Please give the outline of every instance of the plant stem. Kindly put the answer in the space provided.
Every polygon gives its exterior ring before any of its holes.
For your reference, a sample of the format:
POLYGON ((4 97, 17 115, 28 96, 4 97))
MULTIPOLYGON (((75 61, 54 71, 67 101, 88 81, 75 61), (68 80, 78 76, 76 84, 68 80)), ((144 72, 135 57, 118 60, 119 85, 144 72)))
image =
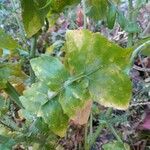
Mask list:
POLYGON ((19 99, 20 94, 16 91, 16 89, 12 86, 10 82, 7 82, 6 87, 4 90, 11 98, 17 105, 19 108, 23 108, 21 101, 19 99))
POLYGON ((103 128, 104 128, 104 124, 99 124, 98 128, 97 128, 92 137, 90 140, 90 147, 92 147, 92 146, 95 142, 97 138, 100 134, 103 128))
MULTIPOLYGON (((36 50, 37 38, 35 34, 31 39, 31 46, 30 55, 30 59, 35 58, 36 54, 36 50)), ((31 66, 30 67, 30 78, 31 84, 35 82, 35 75, 33 70, 31 66)))
MULTIPOLYGON (((129 22, 132 22, 133 20, 133 5, 132 0, 128 0, 129 5, 128 3, 129 18, 129 22)), ((128 47, 132 47, 133 43, 133 33, 129 33, 128 36, 128 41, 127 45, 128 47)))
MULTIPOLYGON (((98 127, 94 133, 93 132, 92 137, 88 138, 90 139, 90 145, 89 143, 90 147, 89 145, 90 149, 95 142, 100 133, 104 127, 106 125, 104 123, 100 123, 98 127)), ((108 108, 106 112, 106 117, 109 117, 111 114, 113 109, 112 108, 108 108)))
POLYGON ((85 126, 84 139, 84 150, 89 150, 89 146, 88 133, 88 122, 85 126))
POLYGON ((91 111, 90 118, 90 137, 92 137, 93 133, 93 115, 91 111))
POLYGON ((113 134, 119 142, 123 143, 122 139, 120 137, 117 133, 113 126, 109 123, 108 122, 108 126, 113 134))
POLYGON ((106 116, 107 118, 110 117, 111 113, 112 115, 113 108, 111 107, 109 108, 108 108, 106 112, 106 116))
MULTIPOLYGON (((112 125, 113 124, 110 124, 106 119, 107 123, 107 124, 111 131, 119 142, 123 143, 120 137, 117 133, 112 125)), ((108 108, 107 112, 106 113, 106 118, 109 118, 112 113, 113 109, 114 108, 108 108)))
POLYGON ((87 26, 87 22, 86 11, 86 6, 85 1, 87 0, 83 0, 81 1, 82 3, 83 10, 84 22, 84 28, 85 30, 87 26))

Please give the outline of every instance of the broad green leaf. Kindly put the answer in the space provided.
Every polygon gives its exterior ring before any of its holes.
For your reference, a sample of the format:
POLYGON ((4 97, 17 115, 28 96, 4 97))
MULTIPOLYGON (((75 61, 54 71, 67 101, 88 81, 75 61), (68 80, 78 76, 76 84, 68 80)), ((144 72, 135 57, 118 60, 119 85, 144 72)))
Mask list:
POLYGON ((48 89, 47 85, 40 82, 36 83, 35 83, 30 87, 26 90, 24 91, 23 96, 20 97, 20 100, 25 109, 32 113, 37 115, 38 114, 40 110, 42 105, 46 103, 48 100, 48 89))
POLYGON ((46 15, 45 16, 42 11, 42 14, 40 10, 37 6, 37 3, 34 2, 34 0, 21 0, 22 11, 22 15, 24 27, 27 34, 27 37, 30 37, 37 33, 41 28, 44 24, 44 19, 46 15), (43 16, 41 15, 43 14, 43 16))
MULTIPOLYGON (((53 17, 56 20, 58 16, 57 17, 56 13, 60 13, 66 6, 74 4, 80 1, 78 0, 60 0, 41 0, 23 0, 21 1, 22 9, 22 15, 24 27, 26 31, 28 37, 30 37, 37 33, 42 27, 44 24, 44 20, 47 16, 48 13, 48 19, 50 15, 51 17, 50 19, 51 21, 53 17)), ((50 23, 51 25, 51 22, 50 23)))
POLYGON ((107 11, 107 7, 108 3, 107 0, 86 0, 86 4, 87 16, 88 16, 94 19, 95 20, 99 20, 105 17, 107 15, 105 15, 107 11))
POLYGON ((127 69, 130 58, 131 50, 129 49, 124 49, 107 40, 106 38, 97 33, 93 33, 86 30, 79 30, 81 31, 75 30, 77 31, 68 31, 66 37, 66 44, 65 48, 66 54, 66 58, 65 63, 69 70, 71 74, 76 75, 81 73, 85 74, 89 81, 89 88, 92 98, 102 104, 102 105, 114 107, 120 109, 127 109, 131 96, 131 91, 132 87, 130 79, 126 73, 126 69, 127 69))
POLYGON ((41 57, 37 58, 31 60, 31 65, 36 75, 41 82, 48 85, 52 91, 57 92, 61 91, 60 94, 59 101, 64 111, 64 113, 68 115, 68 116, 72 116, 75 115, 76 111, 83 106, 85 101, 88 100, 89 95, 88 92, 87 88, 88 86, 88 80, 83 80, 85 81, 75 83, 74 80, 77 80, 75 79, 80 77, 81 76, 73 77, 69 78, 69 74, 65 69, 64 65, 56 58, 52 57, 53 56, 42 55, 41 57))
POLYGON ((113 107, 119 109, 127 109, 130 101, 132 88, 131 87, 131 82, 129 78, 129 76, 122 72, 122 69, 117 65, 112 65, 110 64, 109 66, 105 66, 106 68, 101 69, 92 75, 90 76, 91 80, 89 89, 94 100, 101 102, 99 103, 101 104, 108 107, 113 107))
POLYGON ((11 36, 7 34, 1 29, 0 30, 0 50, 1 48, 4 49, 2 48, 6 49, 13 50, 19 47, 19 46, 17 42, 17 41, 14 40, 11 36))
POLYGON ((90 96, 87 88, 88 88, 89 83, 88 79, 81 80, 79 79, 82 79, 82 74, 75 76, 70 77, 70 76, 65 67, 58 59, 51 56, 45 55, 40 56, 42 57, 35 58, 31 60, 31 65, 38 79, 38 82, 32 85, 29 89, 25 90, 23 96, 19 97, 25 109, 34 114, 43 117, 46 123, 49 124, 50 129, 56 134, 60 136, 63 136, 66 131, 68 119, 70 119, 66 116, 73 117, 79 109, 82 108, 87 100, 89 100, 89 96, 90 96), (58 115, 59 113, 60 117, 59 119, 58 115), (50 91, 52 89, 53 93, 50 91), (59 123, 62 121, 62 124, 59 123))
POLYGON ((48 0, 50 1, 51 11, 55 13, 59 13, 60 12, 67 6, 75 4, 80 2, 80 0, 60 0, 62 1, 58 0, 48 0))
POLYGON ((130 150, 130 148, 128 144, 119 142, 120 141, 115 141, 107 143, 102 146, 104 150, 112 150, 110 149, 114 150, 112 149, 119 150, 130 150))
POLYGON ((67 86, 66 87, 61 93, 59 99, 59 101, 63 109, 64 113, 68 115, 70 117, 74 117, 74 116, 77 112, 78 110, 82 108, 87 100, 89 100, 90 95, 89 94, 87 89, 89 80, 82 80, 84 81, 72 83, 71 85, 67 86))
POLYGON ((35 74, 39 80, 46 83, 51 89, 52 90, 56 90, 61 87, 65 80, 67 80, 67 79, 69 75, 64 66, 58 59, 51 56, 42 55, 41 57, 37 58, 31 60, 31 64, 33 71, 34 69, 35 74))
POLYGON ((108 28, 111 29, 113 28, 116 20, 116 12, 117 14, 116 8, 112 3, 109 7, 108 5, 107 19, 108 28))
POLYGON ((65 135, 68 125, 68 119, 67 115, 64 114, 61 106, 58 101, 58 98, 57 97, 53 98, 54 99, 48 101, 47 103, 42 106, 41 111, 41 115, 44 119, 45 121, 49 126, 49 127, 53 132, 61 137, 63 137, 65 135))

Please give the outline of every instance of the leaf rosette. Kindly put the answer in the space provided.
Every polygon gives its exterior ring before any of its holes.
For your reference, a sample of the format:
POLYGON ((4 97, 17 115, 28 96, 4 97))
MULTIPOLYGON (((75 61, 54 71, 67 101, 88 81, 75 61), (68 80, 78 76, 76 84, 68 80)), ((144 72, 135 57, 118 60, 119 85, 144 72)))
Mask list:
POLYGON ((69 120, 76 115, 79 110, 83 108, 84 104, 91 99, 98 102, 102 105, 109 107, 113 107, 117 109, 127 109, 128 107, 131 96, 131 91, 132 85, 129 77, 125 70, 127 70, 131 52, 131 49, 124 49, 109 41, 98 33, 93 33, 87 30, 75 30, 71 31, 68 31, 66 35, 66 41, 64 49, 66 53, 64 60, 64 64, 57 58, 51 56, 45 55, 31 60, 31 65, 34 72, 37 78, 37 82, 32 85, 31 87, 24 91, 24 95, 20 97, 20 99, 25 109, 34 114, 43 118, 46 123, 48 124, 50 129, 56 134, 60 136, 64 136, 68 125, 69 120))

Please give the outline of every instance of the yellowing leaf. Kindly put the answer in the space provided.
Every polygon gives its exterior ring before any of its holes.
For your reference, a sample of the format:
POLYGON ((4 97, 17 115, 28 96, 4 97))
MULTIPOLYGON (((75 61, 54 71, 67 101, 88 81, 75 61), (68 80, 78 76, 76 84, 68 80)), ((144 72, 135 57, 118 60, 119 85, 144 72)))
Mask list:
POLYGON ((34 1, 35 0, 21 0, 22 11, 22 15, 24 27, 28 37, 30 37, 37 33, 40 30, 44 23, 44 17, 46 16, 41 17, 41 15, 38 7, 36 7, 36 5, 34 1))
POLYGON ((75 116, 70 118, 72 119, 70 120, 72 120, 74 124, 81 125, 83 125, 87 123, 88 121, 91 110, 92 104, 93 102, 91 100, 87 100, 89 101, 85 101, 87 102, 85 103, 83 108, 82 108, 77 111, 75 116))
POLYGON ((20 102, 21 100, 23 107, 24 105, 25 109, 34 114, 38 115, 39 111, 40 113, 41 106, 47 102, 48 100, 48 87, 46 86, 47 85, 40 82, 37 83, 35 83, 29 88, 23 92, 24 95, 20 97, 20 102))
POLYGON ((8 81, 13 81, 14 79, 15 76, 15 79, 21 79, 25 78, 25 74, 22 72, 21 67, 19 63, 0 63, 0 89, 2 89, 6 87, 7 80, 8 81))
POLYGON ((108 3, 107 0, 86 0, 86 5, 87 15, 96 20, 99 20, 105 17, 106 16, 107 8, 108 3))
POLYGON ((77 0, 51 0, 50 3, 51 8, 52 12, 58 13, 62 11, 66 6, 72 5, 76 3, 79 3, 81 1, 77 0))
POLYGON ((71 74, 76 75, 82 73, 86 75, 89 80, 89 89, 93 100, 97 101, 101 104, 110 107, 121 109, 127 109, 131 97, 132 89, 132 85, 129 77, 126 72, 129 64, 128 63, 130 59, 131 49, 124 49, 109 41, 104 37, 97 33, 93 33, 86 30, 79 30, 81 31, 75 30, 77 31, 68 31, 66 37, 66 47, 65 45, 66 57, 65 62, 71 74))
POLYGON ((3 49, 1 47, 0 49, 0 57, 1 57, 3 53, 3 49))
POLYGON ((0 31, 0 50, 1 52, 3 48, 6 49, 13 50, 19 47, 18 43, 9 35, 5 33, 1 28, 0 31))
POLYGON ((67 128, 69 119, 68 121, 68 119, 67 115, 64 114, 60 104, 59 103, 57 99, 57 97, 53 99, 44 104, 41 109, 41 115, 44 119, 47 124, 48 124, 50 128, 53 132, 61 137, 63 137, 65 135, 67 128))
POLYGON ((82 110, 82 108, 86 102, 89 98, 90 95, 89 94, 88 89, 84 86, 84 82, 85 82, 87 81, 83 81, 79 82, 75 82, 70 85, 66 86, 62 92, 60 93, 59 102, 60 103, 65 114, 66 114, 70 117, 74 117, 81 108, 82 110))

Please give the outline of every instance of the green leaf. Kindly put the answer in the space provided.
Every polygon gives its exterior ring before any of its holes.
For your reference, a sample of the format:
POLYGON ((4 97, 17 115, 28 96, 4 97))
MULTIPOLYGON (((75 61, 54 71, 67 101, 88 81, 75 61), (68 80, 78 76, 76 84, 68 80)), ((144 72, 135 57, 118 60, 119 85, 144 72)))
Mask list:
POLYGON ((63 109, 64 113, 68 115, 70 117, 74 117, 74 116, 78 110, 82 108, 87 100, 89 100, 90 95, 89 94, 88 89, 87 91, 88 83, 90 81, 86 80, 81 80, 83 81, 72 83, 71 85, 67 86, 66 87, 60 94, 59 101, 63 109))
POLYGON ((66 132, 68 120, 67 114, 70 117, 74 116, 79 109, 82 108, 87 100, 89 100, 89 96, 90 96, 87 88, 89 83, 88 79, 80 80, 78 79, 82 79, 82 74, 76 76, 68 77, 70 76, 64 66, 59 59, 46 55, 42 55, 41 57, 35 58, 31 60, 31 65, 38 79, 38 82, 32 85, 31 87, 24 91, 24 94, 20 98, 21 101, 26 110, 36 115, 43 117, 45 121, 49 126, 52 131, 56 134, 60 136, 64 136, 64 133, 66 132), (59 115, 61 117, 58 117, 58 113, 59 115), (59 123, 62 122, 62 124, 59 123))
POLYGON ((1 96, 0 97, 0 117, 1 117, 6 114, 7 110, 8 112, 8 107, 7 107, 5 99, 1 96))
POLYGON ((107 0, 86 0, 86 7, 87 13, 86 11, 87 16, 88 16, 94 19, 95 20, 99 20, 105 17, 105 15, 107 11, 107 7, 108 3, 107 0))
POLYGON ((3 90, 11 97, 11 101, 12 100, 21 108, 23 108, 21 101, 20 103, 19 97, 20 95, 19 94, 13 86, 8 82, 6 84, 6 88, 3 90))
POLYGON ((29 130, 29 134, 31 135, 35 135, 36 136, 38 134, 44 134, 42 135, 47 134, 47 136, 50 132, 49 131, 48 124, 45 123, 43 119, 44 118, 39 117, 37 118, 36 118, 34 122, 32 121, 33 122, 30 127, 29 130))
POLYGON ((125 28, 128 21, 125 17, 123 13, 124 12, 118 11, 117 14, 117 21, 122 29, 124 29, 125 28))
POLYGON ((76 75, 83 73, 89 80, 89 87, 90 93, 93 99, 97 101, 101 104, 106 106, 113 107, 120 109, 127 109, 131 96, 132 87, 130 79, 126 73, 126 72, 130 58, 131 50, 129 49, 124 49, 110 42, 104 37, 97 33, 92 33, 87 30, 83 30, 77 31, 68 31, 66 37, 66 47, 65 45, 66 56, 65 63, 69 70, 71 74, 76 75))
POLYGON ((80 0, 60 0, 62 1, 58 0, 48 0, 50 1, 51 11, 55 13, 59 13, 67 6, 75 4, 80 2, 80 0))
POLYGON ((37 33, 41 28, 44 24, 44 19, 46 15, 47 14, 43 14, 43 12, 41 13, 40 9, 37 7, 37 3, 34 2, 34 0, 21 0, 22 11, 22 15, 24 27, 27 34, 27 37, 30 37, 37 33))
POLYGON ((116 8, 112 3, 108 8, 107 17, 107 21, 108 27, 109 29, 113 29, 116 19, 116 12, 117 14, 116 8))
POLYGON ((48 13, 48 17, 51 16, 51 21, 53 17, 56 20, 57 17, 56 14, 61 12, 67 6, 75 4, 81 2, 78 0, 59 0, 25 0, 21 0, 22 11, 22 15, 24 27, 26 31, 27 35, 27 37, 31 37, 37 33, 42 27, 44 24, 44 20, 47 16, 48 13))
POLYGON ((17 42, 17 41, 14 40, 11 36, 7 34, 1 29, 0 30, 0 50, 1 48, 4 49, 2 48, 6 49, 13 50, 19 47, 19 46, 17 42))
POLYGON ((0 68, 0 89, 2 89, 6 87, 6 84, 10 74, 11 74, 11 72, 9 68, 1 67, 0 68))
POLYGON ((6 88, 6 85, 7 81, 10 81, 14 79, 14 77, 16 78, 20 78, 20 79, 25 77, 25 76, 21 69, 20 63, 0 63, 0 89, 2 89, 6 88))
POLYGON ((21 100, 22 104, 25 108, 27 110, 32 113, 37 115, 38 114, 40 110, 42 105, 46 103, 48 100, 48 89, 47 85, 40 82, 32 84, 32 86, 26 90, 24 91, 23 96, 20 97, 20 102, 21 100))
POLYGON ((106 67, 98 71, 94 74, 90 76, 91 80, 91 83, 89 88, 92 96, 94 100, 101 102, 99 103, 101 104, 108 107, 113 107, 119 109, 127 109, 130 101, 132 88, 130 78, 129 80, 129 76, 122 72, 122 69, 117 65, 111 65, 111 64, 108 66, 104 66, 106 67))
POLYGON ((126 24, 126 26, 124 30, 129 33, 137 33, 141 31, 141 30, 138 24, 136 23, 138 22, 128 22, 130 23, 126 24))
POLYGON ((102 146, 104 150, 109 150, 113 149, 118 150, 130 150, 130 148, 128 144, 119 142, 120 141, 115 141, 107 143, 102 146))
POLYGON ((49 127, 53 132, 61 137, 63 137, 65 135, 68 125, 68 119, 67 115, 64 114, 61 106, 58 101, 58 98, 56 97, 53 99, 52 99, 42 106, 41 111, 41 115, 44 119, 45 121, 49 126, 49 127))
POLYGON ((39 80, 46 83, 51 89, 51 90, 55 90, 54 91, 60 88, 64 82, 66 80, 67 80, 69 75, 64 66, 58 59, 51 56, 42 55, 41 57, 37 58, 31 60, 31 64, 32 68, 35 73, 35 74, 39 80))

